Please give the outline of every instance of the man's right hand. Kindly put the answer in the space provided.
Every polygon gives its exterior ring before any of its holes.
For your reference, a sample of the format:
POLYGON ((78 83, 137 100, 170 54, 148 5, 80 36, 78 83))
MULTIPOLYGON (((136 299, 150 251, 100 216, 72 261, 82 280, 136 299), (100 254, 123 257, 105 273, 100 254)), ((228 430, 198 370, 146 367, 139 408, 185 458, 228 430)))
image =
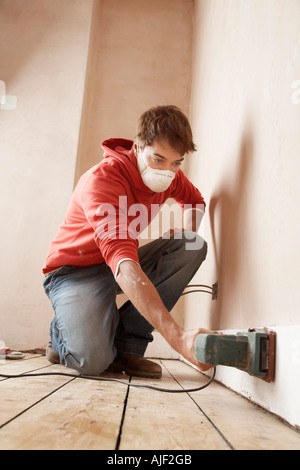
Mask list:
POLYGON ((206 371, 213 367, 212 365, 202 363, 197 360, 195 354, 195 342, 197 335, 202 333, 209 334, 220 334, 216 331, 210 330, 209 329, 199 328, 200 329, 188 330, 184 330, 181 339, 182 343, 181 349, 182 347, 182 351, 177 351, 188 361, 196 366, 202 371, 206 371))

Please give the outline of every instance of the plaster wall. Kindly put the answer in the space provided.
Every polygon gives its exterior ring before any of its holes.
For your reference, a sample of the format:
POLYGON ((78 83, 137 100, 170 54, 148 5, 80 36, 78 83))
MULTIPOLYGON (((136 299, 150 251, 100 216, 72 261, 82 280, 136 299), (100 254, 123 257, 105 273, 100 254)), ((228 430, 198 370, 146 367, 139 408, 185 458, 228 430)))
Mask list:
MULTIPOLYGON (((202 230, 209 246, 208 258, 194 281, 211 285, 218 280, 220 294, 215 302, 206 294, 194 294, 187 296, 185 308, 185 328, 201 326, 225 331, 240 330, 256 327, 267 327, 278 332, 277 375, 276 382, 270 385, 253 378, 246 386, 246 373, 241 373, 234 387, 266 407, 299 425, 300 421, 299 408, 294 395, 300 384, 299 342, 298 338, 300 302, 298 291, 300 272, 299 244, 300 226, 298 201, 300 196, 299 182, 300 120, 300 2, 292 0, 245 0, 241 1, 195 0, 194 37, 191 109, 191 119, 198 151, 190 162, 189 173, 192 180, 202 191, 207 201, 207 210, 202 230)), ((226 384, 233 386, 232 372, 226 368, 226 384)), ((219 379, 225 378, 225 371, 219 368, 219 379)))

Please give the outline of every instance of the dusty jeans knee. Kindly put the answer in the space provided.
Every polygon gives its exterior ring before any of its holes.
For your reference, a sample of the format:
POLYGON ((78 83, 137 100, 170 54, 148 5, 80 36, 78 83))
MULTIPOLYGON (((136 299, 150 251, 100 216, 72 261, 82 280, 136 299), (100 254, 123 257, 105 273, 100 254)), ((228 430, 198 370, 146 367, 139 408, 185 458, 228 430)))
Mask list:
POLYGON ((50 327, 50 336, 53 348, 59 353, 61 363, 84 374, 97 375, 107 368, 117 354, 114 344, 115 333, 119 318, 118 310, 115 303, 118 286, 112 274, 108 272, 106 265, 102 264, 84 268, 65 266, 45 278, 44 288, 51 301, 55 315, 50 327))

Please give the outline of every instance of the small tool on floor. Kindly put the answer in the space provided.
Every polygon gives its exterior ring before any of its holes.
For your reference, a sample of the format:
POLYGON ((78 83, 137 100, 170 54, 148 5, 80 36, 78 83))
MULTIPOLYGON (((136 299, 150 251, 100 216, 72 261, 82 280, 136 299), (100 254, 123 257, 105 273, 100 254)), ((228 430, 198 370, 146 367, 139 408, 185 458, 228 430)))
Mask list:
POLYGON ((0 359, 5 359, 16 360, 23 359, 24 357, 24 356, 21 352, 17 351, 13 351, 9 348, 3 347, 5 348, 0 348, 0 359))
POLYGON ((268 382, 274 381, 275 377, 275 342, 276 336, 275 332, 270 332, 266 329, 250 329, 245 332, 239 332, 235 335, 200 334, 196 337, 195 346, 195 354, 198 361, 205 364, 230 366, 245 371, 251 375, 258 377, 268 382))

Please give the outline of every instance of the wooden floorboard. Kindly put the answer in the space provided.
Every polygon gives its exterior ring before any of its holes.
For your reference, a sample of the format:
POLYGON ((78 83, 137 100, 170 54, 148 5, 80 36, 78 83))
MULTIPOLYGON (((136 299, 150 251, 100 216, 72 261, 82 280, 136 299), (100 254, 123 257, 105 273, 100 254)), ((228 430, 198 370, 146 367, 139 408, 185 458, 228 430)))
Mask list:
MULTIPOLYGON (((48 395, 53 393, 63 385, 67 383, 70 379, 58 376, 59 377, 43 377, 19 378, 0 381, 0 390, 1 402, 0 406, 1 410, 0 421, 0 426, 2 427, 11 420, 38 403, 48 395)), ((50 368, 44 368, 38 369, 40 373, 52 371, 59 371, 59 366, 53 366, 50 368)))
MULTIPOLYGON (((218 450, 229 449, 228 445, 189 396, 184 393, 170 393, 137 388, 130 388, 127 404, 120 447, 121 450, 137 449, 152 450, 201 450, 205 449, 218 450)), ((164 366, 163 368, 163 378, 159 381, 147 381, 148 384, 172 390, 181 388, 164 366)), ((145 380, 134 378, 132 382, 144 384, 145 380)), ((206 378, 201 375, 198 382, 205 383, 206 378)))
MULTIPOLYGON (((282 449, 300 449, 300 434, 260 408, 214 381, 210 386, 198 392, 186 393, 170 393, 135 387, 124 384, 53 375, 36 377, 0 378, 0 449, 53 450, 94 450, 179 450, 282 449)), ((207 377, 185 364, 177 360, 157 360, 163 366, 163 378, 158 380, 131 378, 132 383, 153 385, 168 389, 194 388, 206 382, 207 377)), ((60 365, 51 365, 44 356, 27 355, 26 359, 18 361, 8 361, 0 365, 0 373, 14 374, 56 372, 75 372, 60 365)), ((109 374, 108 378, 120 378, 129 382, 129 377, 109 374)))
MULTIPOLYGON (((209 387, 201 391, 189 394, 193 400, 205 414, 213 425, 226 439, 232 448, 238 450, 300 450, 300 434, 271 414, 251 402, 245 398, 237 394, 216 382, 212 382, 209 387)), ((179 361, 175 365, 174 361, 164 361, 166 366, 175 379, 185 388, 190 388, 195 387, 198 382, 199 372, 179 361)))
MULTIPOLYGON (((54 450, 107 449, 115 449, 118 439, 127 389, 126 385, 76 378, 77 379, 54 375, 54 376, 29 377, 4 380, 0 383, 0 393, 3 398, 0 404, 1 414, 6 422, 0 429, 0 449, 39 450, 47 449, 54 450)), ((60 372, 74 372, 59 365, 52 365, 43 369, 38 369, 38 373, 60 372)), ((26 369, 24 362, 21 369, 26 369)), ((44 365, 48 362, 43 358, 44 365)))
MULTIPOLYGON (((51 366, 49 362, 45 360, 45 356, 31 354, 27 354, 24 359, 20 360, 8 360, 0 362, 0 374, 6 372, 10 374, 19 374, 26 373, 32 370, 36 370, 40 368, 43 368, 47 366, 51 366)), ((2 377, 0 377, 0 381, 5 379, 2 377)))

